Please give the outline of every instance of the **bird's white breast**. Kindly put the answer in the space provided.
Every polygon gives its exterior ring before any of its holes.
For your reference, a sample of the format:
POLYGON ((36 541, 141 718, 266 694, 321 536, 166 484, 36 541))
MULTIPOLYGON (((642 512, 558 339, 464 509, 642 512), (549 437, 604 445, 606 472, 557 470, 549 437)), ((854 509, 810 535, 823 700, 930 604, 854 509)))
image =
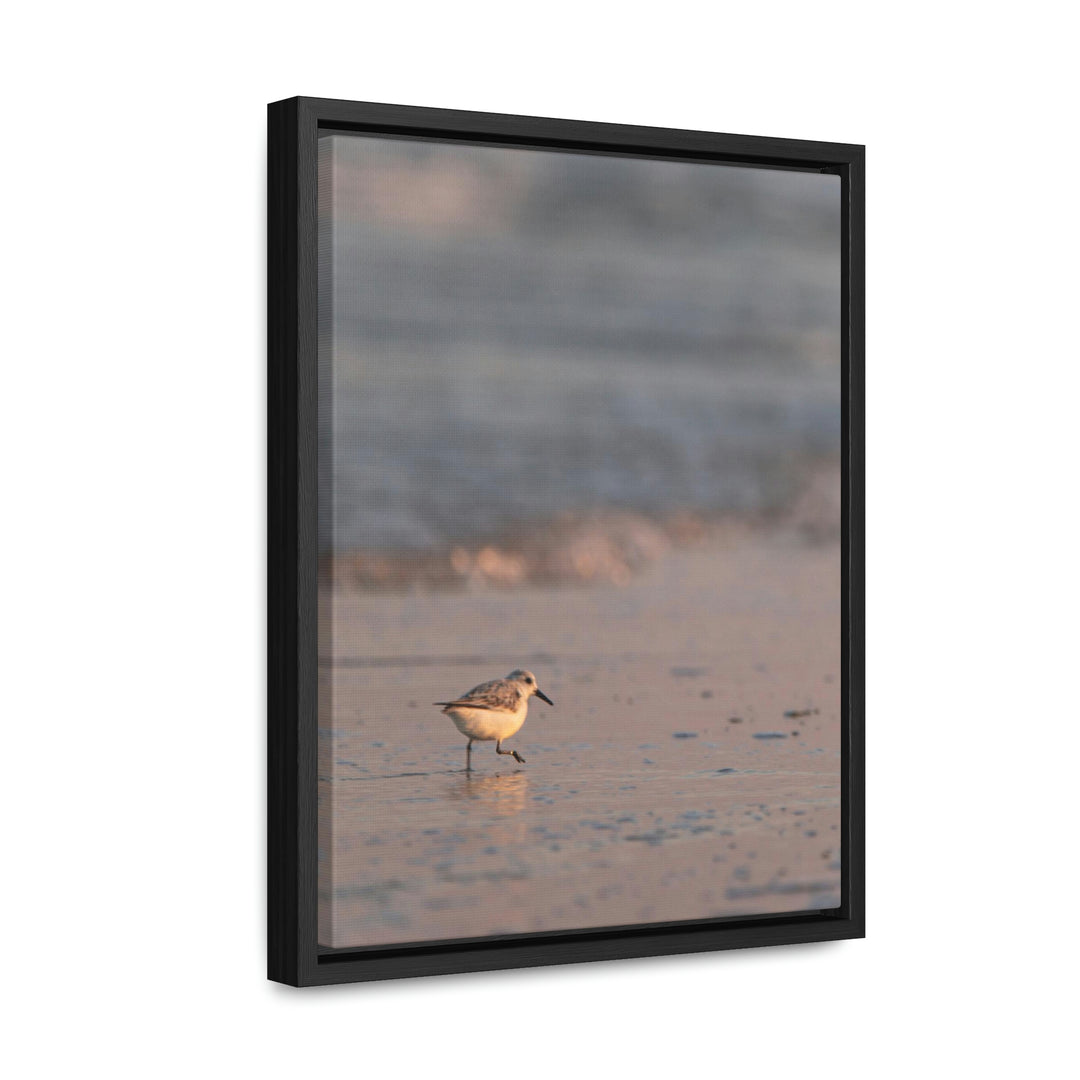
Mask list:
POLYGON ((522 699, 514 712, 472 708, 465 706, 454 706, 445 710, 460 732, 470 738, 483 741, 506 739, 514 734, 522 727, 527 715, 527 701, 522 699))

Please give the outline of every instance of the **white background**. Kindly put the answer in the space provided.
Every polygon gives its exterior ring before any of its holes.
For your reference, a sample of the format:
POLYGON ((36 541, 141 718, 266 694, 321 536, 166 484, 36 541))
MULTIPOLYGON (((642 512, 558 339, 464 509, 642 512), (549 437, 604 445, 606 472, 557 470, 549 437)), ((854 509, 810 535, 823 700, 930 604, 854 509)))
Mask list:
POLYGON ((2 622, 4 1054, 11 1076, 462 1076, 502 1069, 519 1076, 1060 1076, 1074 1068, 1077 689, 1077 349, 1076 64, 1066 5, 958 3, 586 4, 220 4, 25 4, 4 16, 2 151, 2 622), (868 143, 868 428, 869 938, 860 942, 297 992, 264 982, 264 266, 265 102, 297 94, 868 143))

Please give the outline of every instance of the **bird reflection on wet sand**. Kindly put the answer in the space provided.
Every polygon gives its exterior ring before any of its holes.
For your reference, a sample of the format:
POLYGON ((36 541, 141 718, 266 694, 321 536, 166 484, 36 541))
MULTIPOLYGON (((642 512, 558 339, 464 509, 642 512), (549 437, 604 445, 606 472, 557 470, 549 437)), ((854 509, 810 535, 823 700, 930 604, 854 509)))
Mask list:
POLYGON ((522 769, 513 773, 484 775, 472 770, 446 788, 446 798, 453 803, 464 802, 473 804, 476 808, 497 818, 509 817, 520 814, 524 810, 529 790, 529 777, 522 769))

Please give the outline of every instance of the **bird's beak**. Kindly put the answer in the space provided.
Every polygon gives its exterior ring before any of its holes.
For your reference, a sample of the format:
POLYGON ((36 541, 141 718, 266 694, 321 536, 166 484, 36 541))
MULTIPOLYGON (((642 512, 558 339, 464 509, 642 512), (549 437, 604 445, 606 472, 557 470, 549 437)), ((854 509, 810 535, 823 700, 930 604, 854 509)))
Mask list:
POLYGON ((553 701, 549 698, 538 688, 536 690, 536 696, 538 697, 548 704, 552 706, 554 705, 553 701))

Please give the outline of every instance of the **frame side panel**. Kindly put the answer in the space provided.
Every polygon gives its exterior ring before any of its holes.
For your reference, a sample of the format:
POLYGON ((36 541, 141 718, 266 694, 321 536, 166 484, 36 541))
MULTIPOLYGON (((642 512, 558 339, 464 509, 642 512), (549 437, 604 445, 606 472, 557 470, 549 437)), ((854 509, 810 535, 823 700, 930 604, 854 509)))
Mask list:
POLYGON ((268 731, 267 764, 268 978, 296 985, 299 973, 298 904, 300 849, 297 820, 299 734, 296 665, 298 647, 296 587, 297 575, 297 480, 296 350, 297 332, 297 111, 295 102, 285 101, 268 107, 268 270, 267 293, 268 403, 267 584, 268 648, 267 689, 268 731))

